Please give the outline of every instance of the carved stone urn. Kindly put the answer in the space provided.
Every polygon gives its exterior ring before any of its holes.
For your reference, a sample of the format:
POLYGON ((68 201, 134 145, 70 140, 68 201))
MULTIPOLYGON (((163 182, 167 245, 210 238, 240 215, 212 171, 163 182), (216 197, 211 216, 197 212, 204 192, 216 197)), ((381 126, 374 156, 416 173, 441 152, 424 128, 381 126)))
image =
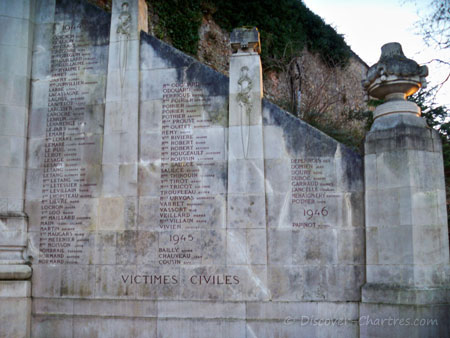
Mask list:
POLYGON ((381 49, 382 53, 378 62, 369 68, 366 78, 363 82, 363 86, 369 95, 376 98, 387 102, 377 107, 374 113, 374 120, 387 114, 402 113, 411 113, 420 117, 420 109, 416 104, 406 101, 406 98, 416 92, 422 87, 426 87, 426 82, 425 78, 428 74, 428 68, 425 66, 420 66, 413 60, 409 59, 405 56, 399 43, 395 42, 383 45, 381 49))

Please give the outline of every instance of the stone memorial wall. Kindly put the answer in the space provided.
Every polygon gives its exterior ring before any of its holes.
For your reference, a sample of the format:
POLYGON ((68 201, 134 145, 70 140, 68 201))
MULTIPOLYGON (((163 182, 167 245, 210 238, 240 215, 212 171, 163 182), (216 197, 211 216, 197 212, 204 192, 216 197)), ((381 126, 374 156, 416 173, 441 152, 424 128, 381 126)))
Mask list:
POLYGON ((80 294, 84 296, 94 293, 90 288, 79 285, 81 280, 90 280, 94 275, 91 268, 95 254, 95 227, 98 210, 98 199, 102 184, 102 145, 110 21, 109 15, 92 6, 75 1, 57 1, 54 7, 42 3, 40 18, 35 27, 31 97, 28 168, 25 210, 29 216, 29 230, 36 273, 32 291, 37 297, 80 294))
POLYGON ((227 83, 225 78, 154 38, 142 33, 141 38, 141 58, 140 65, 142 80, 140 102, 140 135, 139 202, 138 227, 154 241, 147 260, 142 260, 137 267, 141 274, 155 274, 162 280, 158 286, 143 287, 145 296, 155 299, 182 299, 223 298, 224 286, 236 281, 215 270, 224 264, 226 187, 226 166, 227 83))
POLYGON ((269 284, 272 288, 272 298, 280 300, 326 300, 355 301, 359 300, 358 289, 364 282, 365 276, 363 263, 364 253, 364 219, 362 165, 360 157, 325 135, 299 120, 290 116, 268 101, 263 101, 264 135, 268 229, 268 251, 270 274, 269 284))
POLYGON ((106 15, 100 13, 87 22, 83 15, 67 17, 68 13, 76 12, 83 7, 74 3, 65 2, 56 7, 53 33, 48 46, 49 66, 47 74, 36 74, 33 94, 49 98, 41 105, 33 100, 31 115, 33 121, 44 123, 43 128, 31 135, 34 151, 40 155, 35 169, 43 171, 39 183, 41 183, 40 199, 33 206, 40 205, 39 250, 38 264, 87 264, 90 249, 89 228, 92 222, 91 205, 101 183, 99 175, 92 174, 101 164, 99 149, 101 144, 103 103, 105 90, 105 79, 109 23, 106 15), (100 32, 96 25, 100 25, 100 32))
MULTIPOLYGON (((109 17, 95 8, 77 1, 56 1, 53 24, 43 24, 49 33, 36 38, 36 44, 45 44, 48 67, 34 75, 30 133, 29 182, 26 207, 29 213, 34 255, 33 293, 37 303, 46 304, 49 297, 68 304, 79 298, 96 303, 102 299, 127 299, 133 304, 144 300, 228 302, 265 301, 358 301, 364 274, 361 258, 364 251, 362 221, 362 192, 362 172, 361 159, 341 145, 266 101, 261 102, 258 94, 252 94, 261 108, 250 126, 235 121, 229 136, 229 79, 145 33, 141 33, 139 70, 140 74, 139 112, 123 106, 118 110, 125 114, 138 116, 138 162, 137 195, 113 192, 101 159, 110 161, 112 151, 103 132, 106 96, 109 17), (254 171, 255 165, 266 175, 254 171)), ((64 321, 58 314, 47 316, 38 309, 34 315, 34 330, 39 332, 52 317, 64 321)), ((259 69, 250 66, 237 80, 242 88, 242 79, 259 91, 253 72, 259 69)), ((238 59, 239 65, 247 62, 244 55, 238 59)), ((121 77, 128 81, 125 65, 121 77)), ((41 57, 36 51, 34 59, 41 57)))
MULTIPOLYGON (((234 30, 231 36, 232 53, 229 79, 145 32, 147 8, 144 0, 114 1, 111 15, 82 0, 36 0, 34 10, 29 118, 24 205, 24 213, 28 218, 28 244, 23 244, 23 255, 32 268, 31 287, 26 283, 20 297, 27 299, 25 335, 12 326, 5 336, 62 337, 348 337, 371 336, 372 330, 361 330, 361 305, 368 315, 374 315, 373 305, 377 286, 365 283, 378 275, 366 275, 366 248, 372 258, 377 256, 372 241, 373 231, 366 233, 367 199, 363 157, 263 98, 259 34, 256 29, 234 30), (367 289, 365 301, 360 289, 367 289)), ((445 264, 448 254, 434 264, 445 264)), ((439 282, 445 284, 446 266, 439 282)), ((444 312, 436 310, 440 321, 444 312)), ((2 295, 4 284, 0 283, 0 299, 2 295)))

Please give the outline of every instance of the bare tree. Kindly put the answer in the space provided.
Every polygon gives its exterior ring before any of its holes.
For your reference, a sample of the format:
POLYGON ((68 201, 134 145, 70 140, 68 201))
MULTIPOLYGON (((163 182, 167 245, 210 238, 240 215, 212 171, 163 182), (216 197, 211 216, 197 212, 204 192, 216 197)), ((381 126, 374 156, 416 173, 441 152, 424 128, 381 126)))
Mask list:
MULTIPOLYGON (((429 0, 428 11, 426 15, 421 18, 417 25, 425 43, 429 46, 443 50, 450 49, 450 0, 429 0)), ((436 63, 442 65, 446 70, 441 82, 437 85, 436 95, 439 91, 450 79, 450 60, 445 60, 436 58, 429 61, 428 63, 436 63)))
POLYGON ((436 46, 442 49, 450 48, 450 0, 431 0, 429 7, 430 10, 429 14, 422 18, 418 23, 425 42, 430 46, 436 46))

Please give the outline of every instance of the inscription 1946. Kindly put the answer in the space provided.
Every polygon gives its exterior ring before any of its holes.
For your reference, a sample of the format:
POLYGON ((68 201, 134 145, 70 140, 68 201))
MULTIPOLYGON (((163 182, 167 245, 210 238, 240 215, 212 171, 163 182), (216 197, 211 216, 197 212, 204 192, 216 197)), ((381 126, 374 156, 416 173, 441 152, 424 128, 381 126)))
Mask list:
POLYGON ((295 220, 292 224, 292 228, 303 228, 328 227, 328 217, 331 213, 329 208, 330 198, 334 198, 335 187, 333 181, 333 175, 328 175, 333 172, 334 164, 331 158, 315 157, 301 158, 291 159, 290 167, 291 171, 291 194, 292 198, 291 202, 297 212, 295 216, 295 220))

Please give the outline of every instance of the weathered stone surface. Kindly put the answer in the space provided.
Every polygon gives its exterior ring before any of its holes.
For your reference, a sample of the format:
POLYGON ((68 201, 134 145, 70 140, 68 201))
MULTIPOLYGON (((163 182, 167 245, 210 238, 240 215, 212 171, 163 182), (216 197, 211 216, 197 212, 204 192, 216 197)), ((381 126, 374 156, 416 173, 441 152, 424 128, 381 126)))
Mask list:
POLYGON ((30 102, 30 86, 33 37, 34 1, 3 1, 0 5, 0 29, 2 33, 0 37, 0 170, 0 314, 0 337, 26 337, 30 335, 31 302, 30 281, 25 281, 31 277, 32 270, 28 264, 29 260, 27 249, 27 217, 24 211, 26 176, 27 131, 30 102))
MULTIPOLYGON (((422 284, 424 280, 432 281, 430 277, 418 282, 419 276, 406 266, 409 265, 434 265, 436 269, 442 269, 442 265, 448 264, 448 250, 442 249, 449 245, 445 238, 447 232, 446 221, 442 216, 444 214, 442 189, 444 185, 443 178, 441 152, 440 147, 434 147, 435 131, 406 124, 400 115, 393 114, 392 117, 386 116, 376 120, 393 119, 397 116, 398 122, 382 129, 376 127, 368 134, 366 142, 366 223, 370 230, 367 234, 367 244, 371 254, 367 256, 368 270, 368 281, 374 278, 373 283, 422 284), (388 275, 382 273, 390 267, 393 274, 388 280, 383 281, 388 275), (383 264, 384 266, 370 266, 373 264, 383 264), (406 264, 400 268, 394 264, 406 264), (401 269, 406 269, 402 274, 401 269)), ((442 284, 436 280, 432 283, 442 284)))
POLYGON ((404 305, 400 306, 384 304, 372 304, 362 303, 359 322, 361 332, 360 337, 371 337, 379 335, 394 337, 449 337, 448 315, 449 309, 449 305, 422 306, 404 305))
POLYGON ((427 66, 420 66, 413 60, 406 58, 399 43, 393 42, 383 45, 380 60, 368 70, 367 77, 363 82, 364 87, 371 95, 380 99, 391 96, 394 93, 402 92, 409 96, 418 90, 422 85, 426 85, 425 77, 429 75, 427 66), (390 81, 394 81, 391 85, 390 81))
POLYGON ((367 84, 369 94, 378 97, 386 97, 387 102, 379 106, 374 113, 375 121, 366 138, 365 150, 366 258, 367 282, 362 289, 361 317, 359 322, 361 337, 370 337, 379 335, 420 337, 425 336, 437 336, 448 337, 449 332, 444 318, 448 317, 449 259, 447 218, 443 217, 445 198, 441 188, 445 186, 442 162, 442 148, 437 140, 438 134, 420 118, 420 108, 403 99, 417 90, 427 74, 427 69, 404 57, 398 44, 385 45, 380 62, 369 69, 367 84))
MULTIPOLYGON (((60 303, 54 310, 42 311, 47 305, 44 299, 37 300, 33 329, 39 337, 52 327, 63 336, 70 327, 76 335, 107 334, 108 316, 127 317, 140 306, 139 300, 158 301, 158 310, 154 313, 141 313, 133 320, 125 319, 114 325, 114 331, 137 336, 137 328, 144 327, 162 337, 179 336, 179 324, 184 327, 189 336, 242 336, 251 331, 260 332, 264 326, 246 320, 246 302, 277 300, 292 302, 292 307, 301 306, 301 301, 358 301, 359 288, 364 278, 361 256, 364 249, 361 194, 362 190, 361 159, 331 139, 261 98, 261 70, 257 53, 237 53, 230 72, 230 80, 145 33, 125 39, 114 30, 124 22, 123 12, 134 13, 135 3, 124 9, 115 2, 108 46, 107 34, 92 41, 94 58, 109 56, 107 75, 106 63, 96 64, 92 74, 99 83, 88 98, 85 109, 91 112, 79 120, 92 145, 74 147, 80 154, 80 163, 92 183, 88 197, 80 199, 73 213, 88 217, 76 229, 82 232, 85 240, 76 264, 36 264, 33 285, 36 297, 49 297, 53 303, 60 297, 74 299, 76 303, 60 303), (80 299, 96 299, 90 312, 83 312, 80 299), (129 64, 124 68, 122 55, 125 40, 129 64), (191 314, 185 311, 198 302, 206 302, 191 314), (312 202, 310 192, 319 199, 312 202), (74 318, 67 322, 62 315, 74 318), (111 312, 114 307, 121 313, 111 312)), ((44 67, 33 73, 42 77, 34 86, 28 179, 36 183, 27 189, 27 207, 36 233, 31 237, 33 247, 41 248, 42 222, 46 222, 44 184, 47 124, 36 116, 47 113, 52 70, 44 67)), ((56 21, 68 7, 65 2, 56 2, 56 21)), ((40 36, 35 40, 47 48, 53 47, 40 36)), ((43 54, 35 53, 35 63, 40 64, 43 54)), ((354 325, 342 331, 354 335, 354 325)), ((279 328, 284 319, 267 330, 279 328)), ((40 25, 40 32, 48 31, 48 26, 40 25)), ((287 333, 294 331, 295 326, 285 327, 287 333)), ((82 8, 81 14, 97 10, 82 8)), ((269 315, 257 320, 271 320, 269 315)), ((317 303, 312 303, 318 316, 317 303)), ((311 325, 308 332, 316 331, 311 325)))
MULTIPOLYGON (((8 82, 0 101, 0 180, 0 213, 10 216, 0 218, 0 258, 32 261, 32 308, 29 281, 10 284, 0 281, 0 324, 18 314, 23 316, 8 327, 7 335, 28 336, 30 325, 17 325, 31 319, 31 337, 108 337, 113 336, 154 337, 346 337, 444 334, 441 326, 437 330, 383 329, 362 321, 360 316, 432 317, 443 321, 449 280, 447 235, 446 231, 441 148, 436 134, 425 127, 410 105, 396 104, 392 116, 380 109, 373 128, 367 138, 364 168, 361 156, 263 98, 258 38, 231 37, 232 42, 240 44, 231 59, 229 79, 146 33, 144 0, 114 1, 111 16, 81 0, 36 0, 36 13, 24 12, 20 1, 11 8, 0 5, 0 27, 9 19, 31 21, 19 28, 34 32, 33 42, 19 36, 10 50, 0 49, 0 69, 11 68, 2 79, 8 82), (1 247, 21 248, 12 254, 1 247)), ((10 36, 0 38, 0 44, 10 42, 10 36)), ((17 272, 10 265, 8 277, 17 272)))
POLYGON ((28 281, 6 281, 2 280, 0 283, 0 323, 2 328, 0 332, 0 337, 26 337, 30 335, 31 313, 31 283, 28 281))
MULTIPOLYGON (((56 3, 39 1, 38 6, 39 15, 46 15, 46 23, 36 22, 37 37, 34 41, 34 65, 42 65, 41 55, 47 55, 46 67, 35 66, 33 71, 32 102, 29 133, 30 142, 28 181, 33 182, 26 191, 27 197, 26 210, 29 210, 32 223, 30 226, 34 260, 35 264, 45 264, 69 262, 86 264, 93 261, 95 247, 93 231, 97 226, 99 200, 98 199, 102 181, 101 176, 103 128, 106 79, 106 69, 108 56, 109 16, 90 5, 77 1, 57 1, 56 3), (69 16, 71 21, 67 22, 69 16)), ((71 280, 63 288, 71 289, 71 280)))
POLYGON ((230 37, 230 43, 234 53, 239 52, 237 51, 244 52, 254 52, 261 53, 260 40, 259 33, 257 27, 250 28, 244 27, 242 28, 237 28, 232 31, 230 37))

